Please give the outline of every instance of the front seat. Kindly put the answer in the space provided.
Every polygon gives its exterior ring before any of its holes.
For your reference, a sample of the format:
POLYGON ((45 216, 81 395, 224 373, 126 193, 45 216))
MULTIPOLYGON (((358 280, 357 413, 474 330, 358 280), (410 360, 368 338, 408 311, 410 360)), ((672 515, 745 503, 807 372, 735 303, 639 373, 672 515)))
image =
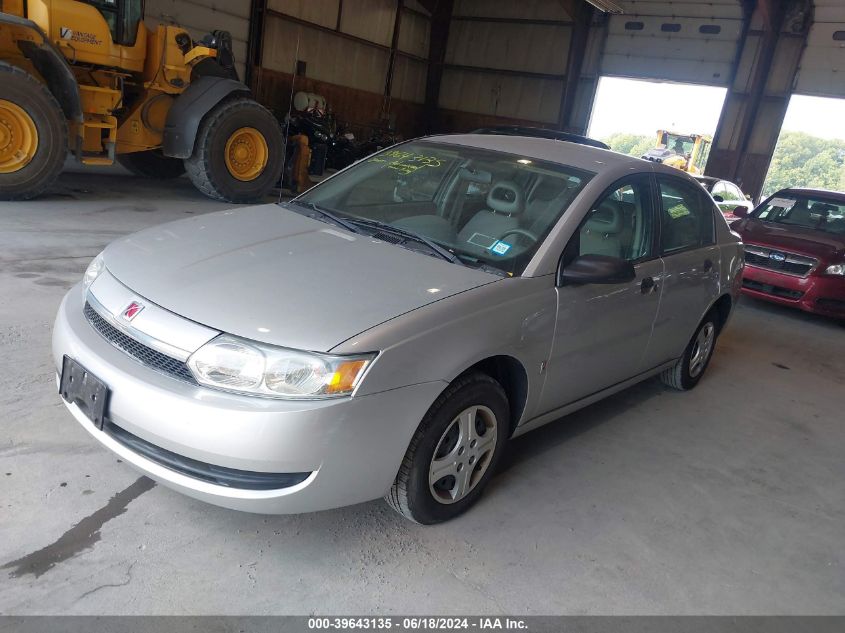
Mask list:
POLYGON ((488 193, 486 202, 488 208, 480 211, 473 216, 461 230, 458 235, 460 242, 472 244, 479 249, 485 250, 511 230, 520 227, 519 216, 524 208, 524 193, 518 185, 510 181, 500 181, 491 187, 488 193))
POLYGON ((591 214, 581 229, 580 240, 580 254, 586 254, 605 255, 619 258, 625 256, 621 236, 624 227, 623 216, 619 207, 613 201, 605 200, 591 214))

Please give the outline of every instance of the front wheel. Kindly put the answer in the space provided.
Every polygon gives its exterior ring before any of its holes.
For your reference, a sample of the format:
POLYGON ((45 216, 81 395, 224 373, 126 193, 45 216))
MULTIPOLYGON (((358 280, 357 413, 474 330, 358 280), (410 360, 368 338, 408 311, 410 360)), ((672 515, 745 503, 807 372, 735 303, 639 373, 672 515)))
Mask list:
POLYGON ((661 375, 661 381, 668 386, 681 390, 689 390, 696 386, 702 377, 711 359, 718 334, 718 327, 716 314, 713 310, 703 319, 688 345, 683 355, 673 367, 664 371, 661 375))
POLYGON ((500 384, 485 374, 473 373, 461 377, 451 384, 430 408, 412 439, 394 483, 386 499, 390 506, 410 520, 423 524, 433 524, 448 520, 464 512, 476 502, 492 475, 504 449, 509 433, 509 410, 507 397, 500 384))
POLYGON ((197 137, 193 155, 185 161, 185 168, 193 184, 202 192, 214 199, 237 203, 260 202, 281 177, 284 155, 284 145, 281 129, 275 117, 265 108, 253 100, 242 98, 223 102, 214 108, 203 120, 197 137))

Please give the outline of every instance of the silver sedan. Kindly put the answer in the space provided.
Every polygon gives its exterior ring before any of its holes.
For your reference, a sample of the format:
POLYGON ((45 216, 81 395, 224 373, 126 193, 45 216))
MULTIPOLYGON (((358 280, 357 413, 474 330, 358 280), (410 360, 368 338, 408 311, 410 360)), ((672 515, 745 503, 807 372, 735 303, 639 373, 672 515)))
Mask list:
POLYGON ((53 351, 60 394, 70 413, 96 440, 150 477, 187 495, 230 508, 261 513, 310 512, 384 497, 398 512, 422 524, 453 518, 477 501, 510 439, 656 374, 675 389, 692 389, 701 378, 739 294, 743 247, 707 193, 690 177, 674 169, 600 149, 548 139, 458 134, 403 143, 364 159, 292 201, 214 213, 151 228, 112 243, 90 265, 83 279, 62 301, 54 328, 53 351))

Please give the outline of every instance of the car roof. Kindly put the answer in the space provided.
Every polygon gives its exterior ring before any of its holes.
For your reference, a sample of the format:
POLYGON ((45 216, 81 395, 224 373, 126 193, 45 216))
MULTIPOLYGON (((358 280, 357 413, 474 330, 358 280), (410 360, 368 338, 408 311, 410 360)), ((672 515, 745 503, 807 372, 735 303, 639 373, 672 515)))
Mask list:
POLYGON ((823 189, 794 187, 780 190, 774 195, 790 194, 807 195, 823 197, 836 200, 841 203, 845 203, 845 192, 843 192, 823 189))
POLYGON ((612 151, 572 142, 544 138, 520 136, 475 134, 463 134, 430 136, 420 140, 500 151, 567 165, 592 172, 596 172, 609 167, 623 167, 628 166, 637 171, 650 171, 658 165, 641 159, 612 151))
POLYGON ((715 177, 703 175, 694 175, 693 177, 700 181, 709 182, 714 183, 723 180, 715 177))
POLYGON ((604 149, 611 149, 606 143, 586 136, 552 129, 526 126, 494 126, 490 127, 480 128, 469 132, 472 134, 485 134, 519 136, 544 138, 562 141, 567 141, 587 145, 604 149))

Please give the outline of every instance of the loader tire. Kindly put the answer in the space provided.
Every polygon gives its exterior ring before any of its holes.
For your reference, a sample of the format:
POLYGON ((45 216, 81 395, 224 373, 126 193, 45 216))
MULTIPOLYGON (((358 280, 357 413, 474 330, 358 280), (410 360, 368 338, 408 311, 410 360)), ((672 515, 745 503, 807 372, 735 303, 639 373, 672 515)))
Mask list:
POLYGON ((67 154, 67 122, 59 104, 46 86, 22 69, 0 61, 0 83, 3 87, 0 93, 0 200, 24 200, 38 196, 53 184, 61 171, 67 154))
POLYGON ((281 128, 275 117, 265 108, 251 99, 237 98, 222 102, 206 115, 201 124, 192 156, 184 161, 186 170, 195 187, 208 196, 222 201, 238 203, 260 202, 280 179, 284 156, 284 146, 281 128))
POLYGON ((185 173, 184 160, 164 156, 159 149, 118 155, 117 159, 120 164, 135 175, 147 178, 163 180, 177 178, 185 173))

